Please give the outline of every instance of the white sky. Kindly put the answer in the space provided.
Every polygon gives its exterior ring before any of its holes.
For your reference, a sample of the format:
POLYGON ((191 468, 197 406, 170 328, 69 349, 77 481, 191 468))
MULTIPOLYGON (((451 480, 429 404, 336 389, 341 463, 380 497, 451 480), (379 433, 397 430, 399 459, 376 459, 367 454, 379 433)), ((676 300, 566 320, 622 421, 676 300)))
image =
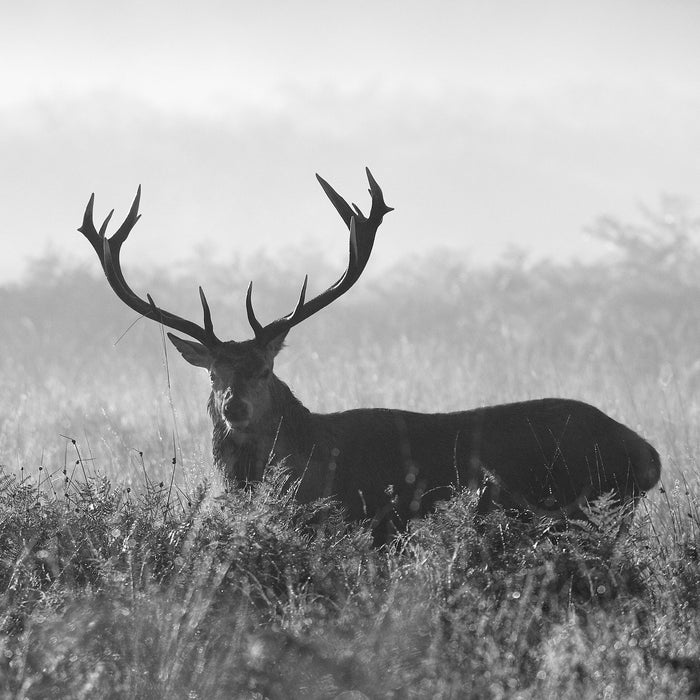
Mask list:
POLYGON ((305 240, 342 262, 346 253, 343 228, 312 176, 318 171, 359 206, 367 205, 363 167, 369 164, 396 212, 386 219, 375 248, 376 265, 388 264, 395 257, 438 246, 463 247, 473 259, 491 258, 512 244, 540 255, 584 255, 592 246, 581 230, 603 213, 632 218, 639 201, 653 207, 663 192, 688 198, 696 206, 700 183, 700 3, 690 0, 474 2, 230 2, 14 2, 0 2, 0 282, 18 276, 27 258, 49 249, 96 266, 91 249, 76 230, 89 194, 95 190, 99 215, 114 207, 123 217, 139 182, 143 184, 142 218, 123 253, 131 265, 187 260, 196 248, 211 247, 217 255, 250 254, 261 247, 278 252, 305 240))

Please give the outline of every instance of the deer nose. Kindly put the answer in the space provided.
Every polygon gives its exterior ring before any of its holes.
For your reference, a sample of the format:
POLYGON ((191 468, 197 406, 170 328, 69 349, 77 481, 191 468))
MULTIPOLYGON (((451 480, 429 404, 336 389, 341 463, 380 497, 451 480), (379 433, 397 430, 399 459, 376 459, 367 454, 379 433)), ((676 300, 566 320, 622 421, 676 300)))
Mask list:
POLYGON ((244 425, 248 423, 252 416, 252 407, 248 401, 232 396, 225 398, 222 404, 222 412, 223 416, 227 422, 233 425, 244 425))

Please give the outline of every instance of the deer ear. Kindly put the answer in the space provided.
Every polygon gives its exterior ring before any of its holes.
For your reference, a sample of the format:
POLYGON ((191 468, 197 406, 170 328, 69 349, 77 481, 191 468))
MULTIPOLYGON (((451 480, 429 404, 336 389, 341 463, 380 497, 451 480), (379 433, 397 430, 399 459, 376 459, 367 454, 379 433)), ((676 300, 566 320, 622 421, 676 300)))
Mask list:
POLYGON ((195 341, 185 340, 178 337, 168 332, 167 335, 170 340, 187 362, 193 365, 209 369, 211 365, 211 354, 208 348, 200 343, 195 341))
POLYGON ((267 343, 265 347, 268 352, 271 353, 272 357, 275 357, 284 346, 284 342, 286 338, 289 328, 274 338, 267 343))

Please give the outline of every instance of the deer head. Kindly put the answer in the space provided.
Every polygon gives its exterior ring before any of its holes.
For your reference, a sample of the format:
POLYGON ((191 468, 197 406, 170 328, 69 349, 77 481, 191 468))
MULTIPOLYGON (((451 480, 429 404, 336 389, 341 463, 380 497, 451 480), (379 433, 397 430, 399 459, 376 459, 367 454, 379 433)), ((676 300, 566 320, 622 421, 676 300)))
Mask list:
POLYGON ((168 332, 168 337, 188 363, 208 370, 212 386, 209 408, 215 427, 219 422, 238 442, 244 442, 249 434, 257 432, 263 422, 268 425, 275 386, 279 381, 273 374, 274 359, 281 348, 290 329, 330 304, 351 288, 359 278, 368 263, 377 230, 385 214, 393 210, 385 204, 382 191, 370 172, 366 169, 372 203, 368 217, 355 205, 350 206, 324 179, 317 175, 317 179, 349 230, 349 261, 346 270, 334 284, 314 298, 306 300, 308 276, 304 280, 297 304, 289 314, 262 326, 256 317, 252 303, 252 281, 248 288, 246 298, 247 317, 254 334, 254 339, 239 341, 222 341, 215 335, 209 306, 201 286, 199 292, 203 313, 203 326, 158 307, 148 293, 144 300, 130 288, 123 275, 119 256, 122 246, 139 218, 140 186, 127 217, 114 234, 108 238, 106 232, 113 209, 97 231, 93 221, 94 193, 90 198, 79 230, 93 246, 112 289, 125 304, 135 311, 189 337, 185 339, 168 332))

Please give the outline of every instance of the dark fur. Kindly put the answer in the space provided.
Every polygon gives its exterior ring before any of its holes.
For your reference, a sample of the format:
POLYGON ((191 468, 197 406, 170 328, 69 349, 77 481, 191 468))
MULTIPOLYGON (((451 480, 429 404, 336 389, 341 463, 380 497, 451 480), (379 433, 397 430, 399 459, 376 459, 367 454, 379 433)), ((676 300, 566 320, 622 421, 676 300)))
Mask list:
POLYGON ((352 519, 372 518, 376 536, 381 542, 389 531, 404 524, 408 518, 424 514, 439 500, 450 496, 452 486, 482 486, 488 473, 493 476, 483 498, 483 508, 494 501, 506 507, 526 508, 556 516, 579 499, 590 499, 614 489, 623 501, 635 502, 641 494, 655 485, 660 477, 660 459, 655 449, 635 432, 586 403, 563 399, 542 399, 445 414, 423 414, 391 409, 359 409, 323 415, 312 413, 301 404, 284 383, 274 376, 271 383, 272 405, 266 429, 239 447, 214 414, 213 452, 216 463, 230 482, 259 481, 266 463, 283 460, 301 481, 297 497, 305 501, 328 495, 336 495, 352 519))

